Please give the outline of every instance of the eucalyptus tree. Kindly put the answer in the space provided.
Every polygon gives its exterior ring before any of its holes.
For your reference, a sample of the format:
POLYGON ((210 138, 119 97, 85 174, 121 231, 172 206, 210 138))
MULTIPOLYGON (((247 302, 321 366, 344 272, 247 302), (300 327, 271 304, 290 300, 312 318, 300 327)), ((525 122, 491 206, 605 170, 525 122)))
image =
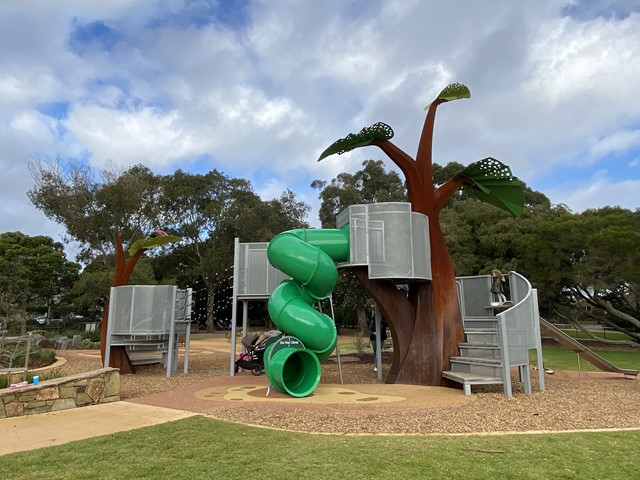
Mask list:
POLYGON ((640 210, 632 211, 616 207, 606 207, 575 214, 560 205, 539 221, 516 241, 518 262, 534 284, 538 286, 542 305, 546 304, 569 308, 587 306, 586 314, 606 325, 626 333, 638 341, 640 337, 640 248, 640 210))
POLYGON ((267 241, 281 231, 307 225, 305 219, 309 209, 308 205, 297 200, 294 193, 287 190, 278 198, 265 201, 256 194, 247 180, 231 178, 216 170, 203 174, 190 174, 180 170, 162 179, 162 194, 158 202, 165 215, 167 231, 180 236, 182 240, 173 250, 173 255, 159 259, 157 263, 164 276, 173 276, 185 285, 193 284, 200 278, 208 289, 207 324, 213 326, 215 310, 212 305, 218 280, 223 272, 229 270, 233 264, 234 239, 238 237, 242 242, 267 241))
POLYGON ((28 162, 35 186, 26 193, 34 205, 48 217, 66 229, 66 240, 72 242, 78 250, 77 259, 85 264, 97 259, 106 264, 115 253, 114 234, 119 231, 125 244, 130 244, 161 226, 162 216, 158 208, 160 185, 159 178, 143 165, 136 165, 121 173, 110 171, 101 171, 84 162, 76 161, 47 161, 34 157, 28 162))

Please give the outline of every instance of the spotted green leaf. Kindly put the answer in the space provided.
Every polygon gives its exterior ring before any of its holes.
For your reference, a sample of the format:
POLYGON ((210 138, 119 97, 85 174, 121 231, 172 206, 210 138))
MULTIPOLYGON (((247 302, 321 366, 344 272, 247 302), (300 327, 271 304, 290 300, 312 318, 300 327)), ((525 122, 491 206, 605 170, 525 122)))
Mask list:
MULTIPOLYGON (((452 83, 445 87, 439 94, 436 99, 437 100, 451 101, 466 98, 470 98, 470 91, 467 86, 460 83, 452 83)), ((427 105, 424 110, 428 109, 430 105, 427 105)))
POLYGON ((392 128, 388 125, 380 122, 362 129, 359 133, 355 134, 351 133, 344 138, 338 140, 321 153, 318 161, 334 154, 341 154, 357 148, 369 145, 374 140, 379 139, 388 140, 392 138, 394 134, 392 128))
POLYGON ((517 178, 513 176, 510 167, 491 157, 489 157, 469 165, 459 174, 468 178, 473 181, 473 185, 466 187, 475 190, 475 194, 482 200, 492 204, 511 213, 516 216, 520 216, 524 210, 524 191, 521 183, 517 178))

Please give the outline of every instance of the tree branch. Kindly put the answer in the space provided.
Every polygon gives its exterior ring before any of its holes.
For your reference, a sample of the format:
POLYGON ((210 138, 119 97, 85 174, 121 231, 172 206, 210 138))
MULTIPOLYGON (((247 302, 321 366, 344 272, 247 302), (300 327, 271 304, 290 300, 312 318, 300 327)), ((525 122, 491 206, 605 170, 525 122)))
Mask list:
POLYGON ((640 321, 634 317, 613 307, 610 303, 603 300, 594 295, 589 294, 587 290, 578 285, 573 285, 571 288, 577 295, 586 301, 591 305, 595 307, 600 308, 611 315, 619 319, 627 322, 633 325, 637 328, 640 328, 640 321))
MULTIPOLYGON (((602 316, 597 316, 589 312, 585 312, 587 316, 593 318, 606 324, 615 330, 625 334, 640 341, 640 334, 629 330, 616 324, 607 318, 602 316)), ((626 345, 630 345, 636 348, 640 347, 638 343, 630 341, 623 341, 625 340, 615 341, 609 340, 608 342, 625 344, 626 345)))
POLYGON ((435 99, 429 106, 421 135, 416 156, 416 161, 419 167, 423 172, 425 178, 432 179, 432 153, 433 135, 435 120, 435 115, 437 106, 447 101, 443 99, 435 99))
POLYGON ((432 200, 433 194, 433 188, 431 184, 424 185, 422 178, 414 160, 406 153, 391 142, 387 140, 375 139, 370 144, 378 147, 397 165, 404 174, 407 185, 408 201, 420 211, 420 206, 416 205, 417 201, 421 194, 426 195, 432 200))
POLYGON ((472 180, 467 177, 460 175, 456 175, 438 187, 435 192, 435 207, 436 213, 442 209, 446 203, 457 191, 462 185, 471 185, 473 184, 472 180))

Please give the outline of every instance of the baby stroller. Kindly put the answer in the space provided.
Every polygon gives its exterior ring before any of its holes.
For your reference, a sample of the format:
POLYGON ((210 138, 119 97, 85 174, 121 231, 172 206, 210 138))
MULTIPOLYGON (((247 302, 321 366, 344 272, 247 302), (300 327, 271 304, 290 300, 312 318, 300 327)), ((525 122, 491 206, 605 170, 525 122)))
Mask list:
POLYGON ((264 352, 267 345, 267 341, 271 336, 262 337, 259 333, 242 337, 242 344, 245 348, 246 352, 241 354, 235 362, 235 373, 238 373, 240 368, 251 371, 253 375, 258 376, 264 371, 264 352))

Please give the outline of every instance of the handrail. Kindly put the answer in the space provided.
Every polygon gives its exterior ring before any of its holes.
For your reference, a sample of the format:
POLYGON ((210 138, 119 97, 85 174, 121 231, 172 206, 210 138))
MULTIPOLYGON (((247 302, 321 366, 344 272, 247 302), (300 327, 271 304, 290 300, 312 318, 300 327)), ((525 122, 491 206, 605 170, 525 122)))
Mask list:
POLYGON ((498 332, 501 349, 502 371, 505 396, 511 396, 511 387, 510 366, 518 366, 520 370, 520 375, 525 383, 525 393, 531 393, 530 375, 528 367, 529 363, 529 349, 535 348, 537 352, 539 383, 540 390, 544 390, 544 383, 542 351, 540 336, 540 327, 537 320, 538 314, 537 293, 526 278, 516 272, 510 271, 509 276, 509 284, 511 297, 515 304, 497 315, 498 323, 498 332), (523 342, 517 344, 509 343, 509 324, 516 322, 515 329, 519 331, 517 337, 524 338, 523 342), (513 319, 513 322, 508 322, 508 319, 513 319))

